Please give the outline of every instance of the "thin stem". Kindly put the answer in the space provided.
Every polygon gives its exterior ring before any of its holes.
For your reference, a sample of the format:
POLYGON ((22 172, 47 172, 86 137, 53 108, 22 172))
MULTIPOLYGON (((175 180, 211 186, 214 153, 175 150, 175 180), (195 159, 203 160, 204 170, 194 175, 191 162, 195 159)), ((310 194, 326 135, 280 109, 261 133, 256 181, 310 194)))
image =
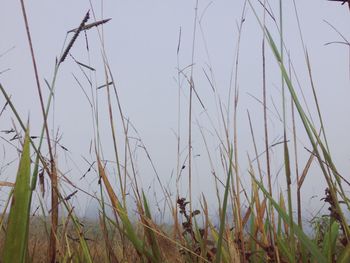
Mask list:
POLYGON ((41 107, 46 134, 50 158, 51 172, 50 170, 51 184, 51 203, 52 211, 51 220, 52 227, 51 225, 50 248, 50 259, 52 263, 56 262, 56 242, 58 219, 58 190, 57 186, 58 186, 56 170, 53 153, 52 152, 52 148, 51 143, 50 136, 47 123, 47 116, 45 110, 40 84, 38 71, 36 63, 32 41, 27 17, 24 2, 24 0, 21 0, 21 6, 29 45, 31 54, 34 71, 40 103, 40 107, 41 107))

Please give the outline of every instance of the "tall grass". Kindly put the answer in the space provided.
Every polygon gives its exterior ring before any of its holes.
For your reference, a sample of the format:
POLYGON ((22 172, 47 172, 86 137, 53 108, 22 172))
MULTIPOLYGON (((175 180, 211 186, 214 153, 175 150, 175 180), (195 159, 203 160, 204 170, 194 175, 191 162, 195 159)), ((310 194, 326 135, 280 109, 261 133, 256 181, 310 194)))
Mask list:
MULTIPOLYGON (((169 189, 161 182, 152 159, 141 138, 137 139, 156 174, 166 206, 165 210, 171 215, 171 224, 167 226, 154 220, 153 207, 137 176, 131 141, 131 130, 136 130, 131 122, 126 118, 104 44, 102 28, 110 19, 97 20, 93 8, 86 13, 79 26, 66 34, 73 34, 56 62, 51 83, 45 82, 51 91, 45 102, 42 95, 32 39, 24 2, 21 1, 26 30, 43 118, 41 133, 37 144, 30 135, 29 128, 23 120, 6 88, 0 84, 0 90, 25 135, 21 147, 17 176, 15 183, 1 182, 0 186, 9 186, 12 190, 9 195, 0 221, 1 231, 1 262, 208 262, 350 262, 350 229, 346 214, 350 209, 350 203, 346 190, 349 184, 339 173, 328 146, 321 111, 313 84, 312 89, 320 126, 316 125, 306 112, 293 84, 289 61, 285 62, 286 45, 284 41, 282 1, 279 2, 279 23, 267 28, 266 16, 271 14, 265 0, 261 3, 264 8, 262 19, 258 14, 253 4, 248 0, 244 4, 238 29, 239 33, 230 86, 228 111, 225 117, 225 106, 219 97, 217 101, 222 131, 215 127, 215 134, 224 134, 219 147, 223 173, 215 172, 211 150, 207 144, 205 134, 200 130, 213 170, 215 184, 213 188, 217 195, 218 207, 208 207, 206 196, 202 195, 199 209, 192 193, 192 170, 193 104, 196 98, 204 106, 197 92, 194 80, 195 46, 198 23, 202 30, 201 20, 198 16, 199 0, 195 5, 191 64, 189 75, 179 69, 178 75, 179 89, 181 88, 180 78, 187 80, 189 90, 188 117, 188 154, 184 164, 180 165, 180 136, 178 140, 176 179, 177 189, 169 189), (57 153, 54 149, 58 143, 52 139, 48 120, 59 74, 67 59, 72 58, 81 70, 95 71, 93 67, 77 61, 70 53, 80 34, 88 30, 97 30, 101 46, 105 79, 104 86, 93 87, 89 74, 83 75, 89 80, 92 95, 97 90, 104 92, 108 103, 109 130, 114 150, 114 168, 117 175, 115 183, 103 157, 98 107, 93 95, 89 98, 94 126, 94 140, 91 148, 95 159, 89 169, 93 168, 100 187, 98 195, 87 192, 63 174, 56 163, 57 153), (254 127, 248 111, 248 117, 256 167, 250 153, 247 156, 250 188, 243 186, 239 163, 238 111, 239 103, 238 71, 240 59, 240 43, 247 8, 253 11, 262 36, 262 87, 264 155, 259 157, 254 127), (269 139, 268 106, 266 83, 266 63, 267 49, 279 67, 281 78, 283 122, 283 163, 287 194, 272 186, 272 172, 270 168, 270 152, 272 146, 269 139), (316 159, 327 186, 324 199, 329 208, 329 213, 319 218, 321 222, 311 235, 306 233, 302 223, 301 190, 305 177, 309 176, 309 168, 316 159), (51 229, 42 233, 32 223, 36 218, 30 216, 34 206, 32 195, 37 189, 40 170, 47 174, 51 184, 49 217, 45 216, 45 204, 41 201, 39 206, 44 215, 38 227, 51 229), (78 192, 90 196, 99 202, 98 222, 93 222, 90 231, 95 231, 92 238, 85 230, 83 219, 79 218, 71 198, 78 192), (300 175, 298 164, 299 154, 296 144, 296 129, 297 115, 312 147, 305 166, 300 175), (287 105, 289 95, 291 100, 291 121, 294 150, 295 172, 289 146, 287 128, 290 124, 286 117, 287 105), (188 197, 181 196, 178 181, 184 169, 188 169, 188 197), (135 203, 136 218, 127 200, 131 196, 135 203), (218 208, 218 224, 208 215, 218 208), (46 138, 48 158, 41 148, 46 138), (279 34, 278 45, 273 35, 274 30, 279 34), (66 183, 73 192, 66 194, 67 189, 62 186, 66 183), (122 135, 118 137, 116 127, 122 128, 122 135), (295 187, 292 182, 292 175, 298 179, 295 187), (227 215, 232 207, 232 218, 227 215), (247 208, 243 209, 242 203, 247 203, 247 208), (64 211, 61 218, 58 210, 64 211), (118 124, 115 115, 120 116, 118 124), (176 191, 175 198, 170 192, 176 191), (297 218, 293 215, 297 209, 297 218), (47 245, 36 245, 41 242, 47 245), (297 201, 295 209, 294 197, 297 201)), ((310 59, 305 48, 304 55, 311 83, 313 82, 310 59)), ((214 90, 213 75, 204 74, 214 90)), ((177 52, 180 52, 181 30, 177 52)))

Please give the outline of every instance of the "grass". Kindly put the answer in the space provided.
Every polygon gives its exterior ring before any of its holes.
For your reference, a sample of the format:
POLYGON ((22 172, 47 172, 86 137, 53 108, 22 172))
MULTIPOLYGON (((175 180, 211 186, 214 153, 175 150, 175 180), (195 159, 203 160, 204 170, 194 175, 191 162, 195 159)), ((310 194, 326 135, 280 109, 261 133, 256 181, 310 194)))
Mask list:
MULTIPOLYGON (((137 178, 136 161, 131 144, 131 130, 137 131, 125 116, 111 68, 104 47, 102 28, 110 19, 96 20, 93 9, 86 13, 77 29, 68 31, 72 36, 56 61, 51 83, 45 81, 51 92, 45 102, 43 97, 24 2, 22 8, 43 118, 41 134, 35 142, 30 135, 30 123, 26 126, 6 88, 0 84, 0 89, 15 119, 22 130, 16 134, 20 143, 20 158, 15 185, 4 181, 0 186, 12 188, 0 219, 0 262, 218 262, 350 262, 350 230, 347 215, 350 209, 350 201, 347 196, 348 182, 339 172, 330 152, 315 88, 312 84, 314 102, 317 107, 317 116, 320 126, 316 125, 301 102, 294 85, 290 61, 285 62, 286 46, 284 41, 282 1, 279 2, 279 23, 268 28, 265 17, 271 14, 265 0, 263 16, 259 16, 250 0, 244 2, 237 44, 234 70, 231 77, 233 104, 226 107, 218 98, 218 106, 222 130, 218 127, 213 127, 220 140, 220 159, 223 172, 213 170, 215 184, 213 188, 217 195, 218 225, 210 215, 217 209, 209 206, 205 194, 200 197, 198 207, 192 192, 194 187, 191 175, 193 163, 192 141, 193 133, 193 104, 196 99, 205 108, 196 90, 193 71, 197 26, 203 31, 201 20, 198 13, 198 0, 195 7, 190 74, 178 71, 178 77, 187 81, 190 96, 188 106, 188 156, 182 165, 180 161, 180 137, 178 137, 177 166, 175 197, 159 178, 152 159, 141 139, 137 139, 156 174, 166 206, 167 213, 171 215, 171 224, 167 226, 154 220, 153 206, 137 178), (113 183, 112 175, 103 156, 98 109, 95 102, 85 93, 90 103, 94 125, 94 140, 91 148, 95 159, 88 170, 94 170, 99 183, 99 192, 95 194, 87 192, 61 173, 56 161, 58 141, 54 140, 48 122, 57 79, 67 59, 71 58, 83 72, 96 70, 92 67, 78 61, 70 53, 78 37, 86 30, 97 30, 101 44, 105 85, 94 88, 104 90, 107 98, 109 123, 113 145, 117 183, 113 183), (237 126, 239 96, 238 73, 241 35, 243 31, 243 22, 248 8, 252 9, 262 34, 262 60, 263 76, 262 87, 264 114, 264 155, 259 157, 254 126, 248 113, 252 142, 254 146, 254 158, 247 154, 250 187, 244 186, 238 157, 243 155, 239 152, 237 126), (286 192, 272 187, 271 156, 271 144, 269 140, 268 107, 266 96, 266 55, 271 53, 278 66, 281 74, 283 138, 283 172, 286 182, 286 192), (330 211, 314 219, 312 233, 306 233, 301 206, 301 189, 306 176, 310 177, 309 168, 315 160, 326 184, 324 200, 330 211), (88 222, 79 217, 72 198, 78 191, 95 199, 100 205, 94 222, 88 222), (42 212, 42 216, 31 216, 34 206, 32 195, 45 187, 39 175, 44 172, 49 176, 51 187, 51 204, 49 210, 41 200, 39 208, 42 212), (298 160, 303 150, 296 148, 296 121, 301 120, 301 132, 305 132, 311 146, 305 167, 299 167, 298 160), (188 171, 188 197, 181 196, 178 181, 184 168, 188 171), (131 197, 135 202, 136 217, 128 202, 131 197), (292 117, 290 124, 285 115, 289 105, 292 117), (74 190, 68 195, 62 181, 74 190), (115 129, 117 125, 122 128, 122 135, 118 136, 115 129), (293 140, 294 158, 288 140, 293 140), (48 154, 42 150, 46 140, 48 154), (295 186, 291 181, 294 177, 298 180, 295 186), (115 114, 119 115, 121 120, 117 123, 115 114), (279 43, 273 36, 277 31, 279 43), (294 128, 290 133, 286 128, 290 126, 294 128), (228 211, 232 211, 232 217, 228 217, 228 211), (19 135, 24 133, 24 141, 19 135), (247 208, 243 209, 243 202, 247 208)), ((200 130, 212 168, 215 153, 210 151, 204 132, 200 130)), ((311 62, 307 50, 303 49, 311 83, 313 83, 311 62)), ((212 75, 204 73, 214 90, 212 75)), ((180 31, 177 55, 180 51, 181 35, 180 31)), ((89 75, 84 75, 92 84, 89 75)), ((81 87, 81 82, 74 76, 81 87)), ((92 95, 94 90, 91 83, 92 95)))

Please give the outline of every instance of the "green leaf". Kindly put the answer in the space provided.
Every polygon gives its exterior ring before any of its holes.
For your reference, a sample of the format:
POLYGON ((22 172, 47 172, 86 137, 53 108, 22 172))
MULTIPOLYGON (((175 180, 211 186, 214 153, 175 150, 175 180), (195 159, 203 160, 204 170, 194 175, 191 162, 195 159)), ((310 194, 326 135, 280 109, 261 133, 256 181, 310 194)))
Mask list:
POLYGON ((27 128, 24 141, 22 154, 19 165, 11 205, 6 233, 3 256, 3 262, 8 263, 25 262, 28 243, 29 218, 30 212, 30 152, 29 129, 27 128))
POLYGON ((337 263, 346 263, 350 262, 350 244, 348 244, 343 250, 340 255, 337 261, 337 263))
POLYGON ((328 232, 325 234, 323 244, 323 253, 328 259, 328 260, 332 261, 332 256, 334 252, 336 247, 336 243, 339 231, 339 226, 338 222, 334 221, 330 227, 328 232))

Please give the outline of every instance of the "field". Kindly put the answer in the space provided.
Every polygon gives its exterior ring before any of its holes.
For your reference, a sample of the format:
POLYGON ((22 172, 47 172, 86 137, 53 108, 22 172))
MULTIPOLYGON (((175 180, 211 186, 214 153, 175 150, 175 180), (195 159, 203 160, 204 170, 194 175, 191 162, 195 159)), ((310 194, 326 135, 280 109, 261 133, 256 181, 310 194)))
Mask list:
MULTIPOLYGON (((236 46, 227 100, 218 94, 211 63, 204 69, 203 79, 210 88, 218 113, 215 121, 205 107, 207 98, 201 97, 195 77, 195 44, 201 31, 204 13, 198 14, 199 0, 195 2, 190 65, 182 69, 177 64, 178 106, 177 128, 174 132, 177 146, 172 177, 173 187, 157 172, 156 162, 150 154, 151 145, 146 147, 136 124, 130 120, 120 95, 117 75, 111 67, 105 47, 103 29, 111 23, 111 19, 96 19, 93 7, 82 18, 75 28, 69 29, 61 53, 56 57, 53 74, 49 80, 42 78, 37 69, 35 52, 35 39, 31 37, 30 17, 22 0, 21 8, 37 92, 32 99, 38 100, 42 119, 38 133, 32 134, 31 118, 26 119, 26 112, 21 112, 8 88, 0 82, 1 100, 4 104, 0 114, 11 114, 11 129, 1 131, 3 141, 15 148, 18 158, 14 162, 17 172, 13 180, 0 177, 0 188, 8 190, 1 206, 0 225, 0 262, 266 262, 350 262, 350 221, 349 177, 340 171, 330 151, 338 147, 329 145, 324 121, 313 74, 313 64, 303 39, 302 30, 295 2, 295 15, 308 84, 300 84, 288 50, 283 27, 282 0, 277 5, 279 12, 274 15, 266 1, 261 1, 259 6, 251 1, 243 1, 241 18, 237 22, 236 46), (85 117, 92 119, 92 137, 89 152, 93 160, 86 160, 89 166, 79 179, 65 172, 62 152, 69 152, 69 147, 61 145, 58 126, 53 125, 57 85, 68 59, 83 73, 82 80, 73 75, 91 107, 85 117), (261 76, 260 97, 251 96, 261 106, 259 113, 249 111, 242 116, 240 101, 240 41, 244 34, 245 19, 248 12, 258 27, 261 40, 256 46, 261 52, 261 72, 248 72, 261 76), (87 39, 89 31, 97 31, 99 48, 103 62, 102 68, 98 69, 77 59, 73 51, 79 39, 87 39), (306 179, 326 185, 318 200, 319 212, 307 221, 303 198, 304 183, 306 179), (195 175, 197 153, 193 144, 197 135, 206 154, 209 177, 201 180, 210 182, 210 190, 197 193, 195 175), (279 97, 281 104, 276 107, 269 98, 268 70, 272 63, 277 68, 279 97), (154 184, 148 187, 141 181, 137 153, 141 151, 154 175, 154 184), (249 153, 240 150, 239 118, 246 118, 250 129, 245 131, 253 150, 249 153), (85 217, 79 207, 80 197, 88 198, 96 204, 89 218, 85 217), (92 76, 96 70, 104 71, 103 85, 96 85, 92 76), (89 191, 82 182, 88 176, 94 183, 96 191, 89 191), (211 132, 198 121, 200 113, 209 120, 211 132), (279 125, 271 125, 272 108, 276 109, 279 125), (306 99, 299 86, 307 87, 312 95, 306 99), (106 107, 99 107, 97 92, 103 96, 106 107), (280 140, 272 140, 271 130, 280 134, 280 140), (112 152, 112 160, 104 158, 106 149, 112 152), (208 133, 215 137, 217 144, 213 148, 208 133), (255 123, 253 114, 261 116, 260 124, 255 123), (281 164, 279 169, 271 168, 277 162, 281 164), (163 201, 154 202, 152 195, 163 201)), ((329 26, 341 41, 326 44, 350 45, 345 36, 333 26, 329 26)), ((180 28, 177 45, 177 58, 181 54, 182 37, 180 28)), ((340 116, 336 129, 342 129, 345 116, 340 116)), ((2 176, 10 164, 5 164, 0 170, 2 176)), ((81 49, 90 57, 88 44, 81 49)), ((79 101, 75 101, 77 109, 83 104, 79 101)), ((209 63, 210 54, 204 44, 209 63)))

